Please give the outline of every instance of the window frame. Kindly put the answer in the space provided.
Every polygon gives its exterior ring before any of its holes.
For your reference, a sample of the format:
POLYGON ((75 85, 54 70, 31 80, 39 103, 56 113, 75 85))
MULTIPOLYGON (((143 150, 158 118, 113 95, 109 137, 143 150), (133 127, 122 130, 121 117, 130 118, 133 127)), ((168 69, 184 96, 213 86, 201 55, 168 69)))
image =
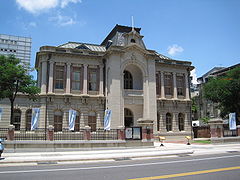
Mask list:
POLYGON ((183 75, 177 75, 176 78, 177 91, 177 95, 180 96, 184 96, 185 95, 184 91, 185 87, 184 82, 185 84, 184 77, 183 75))
POLYGON ((65 71, 65 66, 61 65, 55 65, 55 69, 54 72, 55 70, 54 77, 54 89, 60 90, 64 90, 65 88, 65 73, 66 69, 65 71), (59 70, 61 74, 62 72, 62 77, 59 78, 58 76, 59 70))
POLYGON ((133 89, 133 79, 132 75, 129 71, 125 70, 124 70, 123 74, 124 72, 124 89, 133 89))
POLYGON ((83 79, 82 74, 82 68, 80 67, 72 67, 71 78, 71 90, 76 91, 81 91, 82 89, 82 77, 83 79), (79 79, 77 80, 76 81, 74 73, 77 72, 79 73, 79 79), (75 86, 74 85, 75 83, 79 83, 79 89, 74 89, 75 86))
POLYGON ((54 132, 61 132, 62 131, 63 123, 63 112, 58 110, 54 112, 54 132), (57 114, 58 113, 60 114, 57 114))
POLYGON ((164 85, 165 95, 173 95, 173 74, 164 74, 164 85))
POLYGON ((32 109, 28 109, 26 112, 26 116, 25 127, 26 131, 30 131, 31 130, 31 126, 32 114, 32 109))
POLYGON ((171 113, 167 113, 166 116, 166 128, 167 132, 172 131, 172 114, 171 113))
POLYGON ((179 113, 178 116, 178 125, 179 131, 184 131, 184 114, 183 113, 179 113))

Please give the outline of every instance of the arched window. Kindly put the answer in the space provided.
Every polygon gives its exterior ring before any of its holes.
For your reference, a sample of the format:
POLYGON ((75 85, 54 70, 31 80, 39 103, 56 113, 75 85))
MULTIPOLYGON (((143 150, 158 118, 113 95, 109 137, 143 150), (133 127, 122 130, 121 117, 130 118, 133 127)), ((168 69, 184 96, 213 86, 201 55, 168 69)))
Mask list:
POLYGON ((130 110, 126 108, 124 110, 124 119, 125 127, 132 127, 133 125, 133 115, 131 111, 132 110, 130 110))
POLYGON ((80 114, 77 110, 76 112, 78 112, 76 114, 75 125, 74 129, 75 131, 79 131, 80 129, 80 114))
POLYGON ((54 130, 55 132, 62 131, 62 127, 63 115, 61 111, 59 110, 58 110, 54 112, 54 130))
POLYGON ((30 131, 31 129, 31 125, 32 113, 32 109, 28 109, 26 112, 26 121, 25 128, 26 126, 26 131, 30 131))
POLYGON ((13 120, 12 124, 15 126, 15 130, 20 130, 21 120, 21 111, 18 109, 14 109, 13 114, 13 120))
POLYGON ((179 131, 183 131, 184 129, 184 115, 181 113, 179 113, 178 118, 179 131))
POLYGON ((90 112, 88 116, 88 126, 92 127, 91 128, 92 133, 94 131, 96 131, 96 113, 94 112, 90 112))
POLYGON ((131 39, 131 43, 136 43, 135 39, 131 39))
POLYGON ((169 113, 167 113, 166 116, 166 130, 168 131, 172 131, 172 115, 169 113))
POLYGON ((157 115, 157 131, 160 131, 160 116, 158 112, 157 115))
POLYGON ((124 89, 133 89, 133 79, 131 73, 128 71, 124 71, 124 89))

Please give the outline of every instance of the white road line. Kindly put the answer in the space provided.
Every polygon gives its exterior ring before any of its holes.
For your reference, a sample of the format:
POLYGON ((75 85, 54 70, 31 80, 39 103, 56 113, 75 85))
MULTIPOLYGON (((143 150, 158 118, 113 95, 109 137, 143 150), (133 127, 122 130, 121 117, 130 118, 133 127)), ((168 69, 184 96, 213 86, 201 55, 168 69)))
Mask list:
POLYGON ((231 156, 223 156, 217 157, 203 158, 199 159, 181 160, 173 161, 163 162, 149 163, 135 164, 123 165, 111 166, 107 166, 97 167, 99 166, 93 167, 80 168, 76 168, 54 169, 49 169, 31 170, 13 171, 4 171, 0 172, 0 174, 4 174, 23 173, 31 173, 44 172, 48 172, 65 171, 69 171, 84 170, 101 169, 121 168, 132 167, 143 166, 167 164, 177 163, 190 162, 199 161, 212 160, 228 158, 240 157, 240 155, 233 155, 231 156))

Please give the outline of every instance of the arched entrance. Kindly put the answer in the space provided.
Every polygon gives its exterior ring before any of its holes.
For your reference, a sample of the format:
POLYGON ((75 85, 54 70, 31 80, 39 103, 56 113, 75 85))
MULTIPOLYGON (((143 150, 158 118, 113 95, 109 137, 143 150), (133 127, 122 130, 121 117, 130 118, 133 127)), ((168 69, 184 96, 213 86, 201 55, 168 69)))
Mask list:
POLYGON ((127 127, 132 127, 133 125, 133 115, 132 111, 127 108, 124 108, 124 126, 127 127))

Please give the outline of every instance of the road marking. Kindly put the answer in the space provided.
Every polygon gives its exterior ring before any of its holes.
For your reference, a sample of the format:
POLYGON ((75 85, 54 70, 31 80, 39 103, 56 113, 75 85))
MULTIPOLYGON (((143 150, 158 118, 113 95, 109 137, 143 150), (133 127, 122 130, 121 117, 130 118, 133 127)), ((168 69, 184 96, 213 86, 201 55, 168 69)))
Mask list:
POLYGON ((226 156, 214 157, 197 159, 181 160, 173 161, 161 162, 151 163, 133 164, 120 165, 112 166, 97 166, 93 167, 77 168, 70 168, 48 169, 30 170, 12 171, 4 171, 0 172, 0 174, 5 174, 22 173, 29 173, 46 172, 50 172, 65 171, 69 171, 84 170, 101 169, 121 168, 132 167, 146 166, 155 165, 160 165, 178 163, 191 162, 198 161, 213 160, 229 158, 240 157, 240 155, 234 155, 230 156, 226 156))
POLYGON ((235 166, 237 167, 230 167, 217 169, 205 170, 192 172, 182 173, 176 174, 164 175, 160 176, 148 177, 140 178, 132 179, 128 179, 131 180, 148 180, 163 179, 177 177, 179 177, 193 175, 203 174, 217 172, 224 171, 235 170, 240 169, 240 166, 235 166))

